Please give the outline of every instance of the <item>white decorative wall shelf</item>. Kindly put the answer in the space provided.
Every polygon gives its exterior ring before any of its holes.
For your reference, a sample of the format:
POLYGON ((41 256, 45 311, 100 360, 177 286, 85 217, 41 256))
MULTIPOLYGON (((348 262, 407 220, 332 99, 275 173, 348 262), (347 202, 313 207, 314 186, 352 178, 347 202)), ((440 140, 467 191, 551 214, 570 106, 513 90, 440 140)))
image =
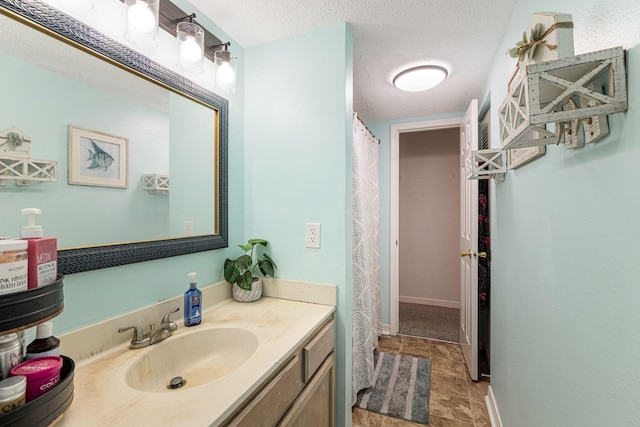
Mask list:
POLYGON ((29 186, 32 181, 45 182, 57 182, 57 161, 39 160, 28 158, 23 158, 4 156, 0 156, 0 186, 6 186, 6 180, 14 180, 17 186, 29 186))
POLYGON ((561 122, 627 111, 627 102, 625 56, 622 46, 539 64, 534 64, 527 67, 528 88, 530 103, 530 121, 535 124, 561 122), (571 99, 576 99, 580 101, 575 108, 566 110, 562 108, 571 99), (588 85, 595 81, 602 81, 604 91, 598 91, 588 85))
POLYGON ((30 149, 31 141, 29 137, 16 127, 13 127, 0 132, 0 186, 6 186, 7 180, 13 180, 17 186, 29 186, 32 181, 43 182, 57 182, 57 170, 58 166, 56 161, 44 160, 39 160, 30 158, 30 149))
POLYGON ((554 132, 546 129, 546 124, 532 124, 530 118, 530 105, 526 74, 518 74, 512 82, 512 89, 503 102, 498 111, 501 148, 505 150, 529 147, 548 144, 556 142, 556 136, 554 132))
POLYGON ((158 192, 164 195, 169 194, 170 186, 170 181, 168 175, 155 174, 146 174, 142 176, 143 181, 142 183, 143 189, 148 191, 151 194, 158 192))
MULTIPOLYGON (((518 65, 508 84, 507 96, 498 110, 499 132, 501 150, 509 154, 503 164, 510 169, 515 169, 545 153, 545 145, 563 142, 566 148, 574 149, 598 141, 609 133, 608 114, 627 111, 625 51, 620 47, 574 56, 572 15, 542 12, 534 14, 521 39, 507 52, 513 57, 518 57, 518 65)), ((498 153, 487 153, 480 156, 470 179, 478 179, 493 174, 503 179, 502 164, 496 159, 486 163, 498 153)))
POLYGON ((507 158, 507 152, 500 149, 487 149, 483 150, 471 151, 471 158, 472 170, 467 179, 486 179, 493 178, 500 182, 504 181, 504 176, 507 171, 507 167, 508 163, 507 158))
POLYGON ((570 121, 575 120, 589 121, 590 128, 589 133, 594 129, 594 135, 590 135, 591 143, 604 135, 606 115, 626 111, 627 103, 625 55, 622 46, 614 48, 527 66, 525 75, 519 76, 499 110, 500 132, 502 150, 536 146, 560 142, 565 132, 565 128, 577 130, 577 124, 570 121), (557 134, 547 129, 545 124, 556 123, 557 134), (602 92, 597 85, 593 85, 594 82, 602 84, 602 92))
POLYGON ((523 40, 516 45, 509 53, 513 55, 513 49, 518 59, 518 65, 508 85, 508 97, 499 109, 500 135, 503 147, 508 145, 512 148, 510 152, 518 161, 509 163, 509 168, 515 168, 539 156, 543 146, 558 139, 552 128, 545 124, 537 125, 529 123, 529 109, 527 83, 527 65, 574 56, 573 29, 572 15, 549 12, 539 12, 533 14, 528 26, 523 34, 523 40), (538 150, 531 150, 534 146, 538 150), (514 150, 519 148, 518 153, 514 150), (529 147, 528 151, 523 149, 529 147))

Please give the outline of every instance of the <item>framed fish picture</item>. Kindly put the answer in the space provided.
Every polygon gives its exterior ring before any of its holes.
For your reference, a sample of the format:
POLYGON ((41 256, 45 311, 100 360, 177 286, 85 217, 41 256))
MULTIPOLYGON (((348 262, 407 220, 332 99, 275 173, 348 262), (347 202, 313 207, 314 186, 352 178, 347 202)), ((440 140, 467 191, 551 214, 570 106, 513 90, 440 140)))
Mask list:
POLYGON ((68 183, 72 185, 99 186, 117 188, 128 188, 128 138, 113 135, 105 133, 81 128, 69 125, 68 146, 68 183))

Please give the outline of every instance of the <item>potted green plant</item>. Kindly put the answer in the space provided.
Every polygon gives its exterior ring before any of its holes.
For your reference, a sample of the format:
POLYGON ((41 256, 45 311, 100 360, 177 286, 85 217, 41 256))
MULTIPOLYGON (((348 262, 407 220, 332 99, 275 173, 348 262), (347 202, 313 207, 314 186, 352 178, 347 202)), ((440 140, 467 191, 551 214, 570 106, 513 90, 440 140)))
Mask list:
POLYGON ((226 281, 232 285, 233 296, 236 301, 245 302, 251 302, 260 298, 262 294, 262 278, 257 276, 258 270, 265 277, 269 276, 273 277, 277 267, 274 261, 265 251, 269 243, 266 239, 249 239, 247 244, 242 244, 236 245, 244 251, 244 254, 234 260, 230 259, 226 259, 224 265, 224 276, 226 281), (263 249, 261 254, 257 250, 261 245, 263 249))

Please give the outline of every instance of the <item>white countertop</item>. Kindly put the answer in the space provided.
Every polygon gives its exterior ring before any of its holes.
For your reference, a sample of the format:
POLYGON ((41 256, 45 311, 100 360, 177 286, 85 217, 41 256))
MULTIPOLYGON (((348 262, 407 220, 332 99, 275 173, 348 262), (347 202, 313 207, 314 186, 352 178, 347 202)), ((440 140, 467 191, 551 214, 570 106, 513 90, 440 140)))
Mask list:
POLYGON ((128 348, 128 341, 76 363, 74 382, 74 400, 56 426, 145 426, 149 425, 194 426, 217 425, 239 406, 259 385, 287 361, 297 347, 310 337, 318 327, 331 317, 335 306, 294 301, 269 297, 264 297, 258 301, 251 303, 239 303, 229 299, 225 299, 204 311, 202 323, 194 327, 185 327, 180 323, 177 331, 165 341, 142 349, 133 350, 128 348), (183 388, 165 392, 142 392, 126 385, 125 376, 128 368, 146 353, 183 334, 193 334, 205 328, 231 327, 247 329, 258 337, 258 345, 252 356, 240 367, 209 383, 190 387, 188 382, 183 388))

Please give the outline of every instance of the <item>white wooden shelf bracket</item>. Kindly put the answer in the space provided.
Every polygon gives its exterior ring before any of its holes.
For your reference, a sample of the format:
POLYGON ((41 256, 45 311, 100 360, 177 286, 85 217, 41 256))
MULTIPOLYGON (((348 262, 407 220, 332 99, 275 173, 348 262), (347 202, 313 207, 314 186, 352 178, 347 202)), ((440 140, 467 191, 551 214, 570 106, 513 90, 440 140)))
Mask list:
POLYGON ((498 182, 504 181, 504 178, 507 171, 507 152, 500 149, 488 149, 484 150, 471 151, 472 173, 466 179, 487 179, 494 178, 498 182))
POLYGON ((170 181, 168 175, 155 174, 146 174, 142 176, 142 185, 143 189, 148 191, 151 194, 159 193, 160 194, 165 195, 169 194, 170 186, 170 181))

